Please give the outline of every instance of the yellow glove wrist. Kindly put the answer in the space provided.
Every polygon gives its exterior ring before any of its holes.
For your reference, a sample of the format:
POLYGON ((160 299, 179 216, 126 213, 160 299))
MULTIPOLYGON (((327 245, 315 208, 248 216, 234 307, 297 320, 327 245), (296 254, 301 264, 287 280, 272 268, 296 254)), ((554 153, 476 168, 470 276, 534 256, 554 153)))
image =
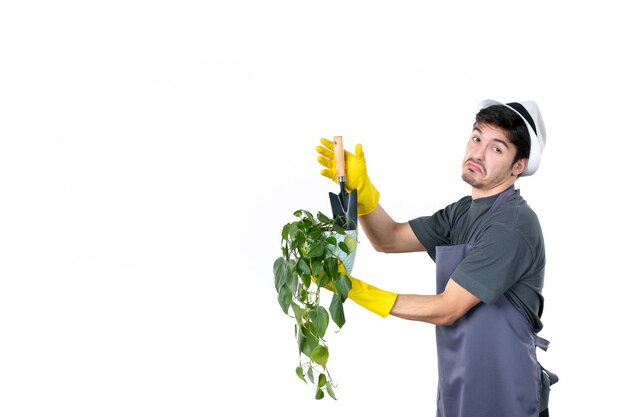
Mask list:
POLYGON ((348 294, 348 298, 365 308, 375 313, 384 318, 388 316, 399 294, 386 291, 373 286, 351 276, 349 276, 352 283, 352 288, 348 294))
POLYGON ((358 215, 361 216, 369 214, 377 207, 379 201, 380 195, 379 191, 377 190, 368 178, 366 182, 358 189, 358 194, 357 207, 358 215))
MULTIPOLYGON (((380 289, 351 276, 347 272, 343 264, 339 263, 339 272, 347 276, 351 282, 351 288, 348 294, 348 298, 365 308, 384 318, 388 316, 396 301, 398 294, 380 289)), ((335 292, 335 289, 331 282, 324 286, 325 289, 335 292)), ((311 276, 313 282, 317 282, 316 277, 311 276)))

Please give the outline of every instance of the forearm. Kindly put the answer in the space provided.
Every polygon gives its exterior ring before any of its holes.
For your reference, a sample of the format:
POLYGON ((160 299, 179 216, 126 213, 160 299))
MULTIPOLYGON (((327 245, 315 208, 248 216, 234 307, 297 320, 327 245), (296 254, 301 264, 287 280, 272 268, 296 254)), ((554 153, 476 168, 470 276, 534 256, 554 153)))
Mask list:
POLYGON ((404 319, 424 322, 439 325, 448 325, 454 323, 457 318, 452 312, 452 310, 442 305, 442 297, 439 295, 417 295, 399 294, 390 312, 390 315, 404 319))
POLYGON ((359 216, 359 222, 368 239, 375 249, 381 251, 386 245, 386 238, 388 238, 396 223, 384 210, 379 204, 369 215, 359 216))
POLYGON ((419 241, 411 229, 408 223, 399 223, 393 220, 389 214, 379 205, 369 214, 365 215, 359 217, 359 222, 368 239, 376 251, 388 253, 394 253, 424 251, 424 247, 419 241))
POLYGON ((389 314, 403 319, 421 321, 438 325, 451 325, 481 301, 478 298, 455 282, 454 280, 450 279, 447 284, 445 289, 441 294, 435 295, 410 295, 402 294, 398 295, 394 304, 389 314))

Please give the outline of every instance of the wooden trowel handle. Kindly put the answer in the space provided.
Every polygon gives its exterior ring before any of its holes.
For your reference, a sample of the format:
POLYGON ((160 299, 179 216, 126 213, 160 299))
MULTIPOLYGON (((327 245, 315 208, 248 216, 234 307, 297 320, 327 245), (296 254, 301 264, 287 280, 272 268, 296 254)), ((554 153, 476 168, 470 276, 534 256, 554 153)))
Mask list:
POLYGON ((346 171, 345 170, 345 165, 343 143, 342 136, 334 136, 333 139, 336 170, 337 178, 344 177, 343 179, 345 180, 346 171))

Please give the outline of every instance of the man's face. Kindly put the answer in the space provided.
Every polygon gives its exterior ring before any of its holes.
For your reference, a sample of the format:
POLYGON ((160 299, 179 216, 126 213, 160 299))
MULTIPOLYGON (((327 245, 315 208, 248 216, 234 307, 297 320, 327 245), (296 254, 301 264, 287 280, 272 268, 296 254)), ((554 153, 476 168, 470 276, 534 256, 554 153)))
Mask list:
POLYGON ((502 186, 507 187, 511 185, 526 166, 527 160, 523 159, 513 164, 517 149, 511 142, 504 130, 490 125, 480 124, 475 124, 467 145, 462 167, 462 179, 477 190, 486 191, 502 186))

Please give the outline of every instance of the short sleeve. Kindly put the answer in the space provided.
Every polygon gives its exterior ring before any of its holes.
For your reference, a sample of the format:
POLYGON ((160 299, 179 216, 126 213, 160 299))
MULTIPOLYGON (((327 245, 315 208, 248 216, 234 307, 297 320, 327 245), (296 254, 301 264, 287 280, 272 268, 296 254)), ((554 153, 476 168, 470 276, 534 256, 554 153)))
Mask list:
POLYGON ((457 202, 449 205, 443 209, 439 210, 430 216, 424 216, 413 219, 408 222, 414 233, 420 242, 425 248, 432 260, 435 260, 435 250, 436 246, 451 244, 451 232, 453 223, 458 220, 459 214, 468 208, 471 201, 470 197, 465 197, 457 202))

